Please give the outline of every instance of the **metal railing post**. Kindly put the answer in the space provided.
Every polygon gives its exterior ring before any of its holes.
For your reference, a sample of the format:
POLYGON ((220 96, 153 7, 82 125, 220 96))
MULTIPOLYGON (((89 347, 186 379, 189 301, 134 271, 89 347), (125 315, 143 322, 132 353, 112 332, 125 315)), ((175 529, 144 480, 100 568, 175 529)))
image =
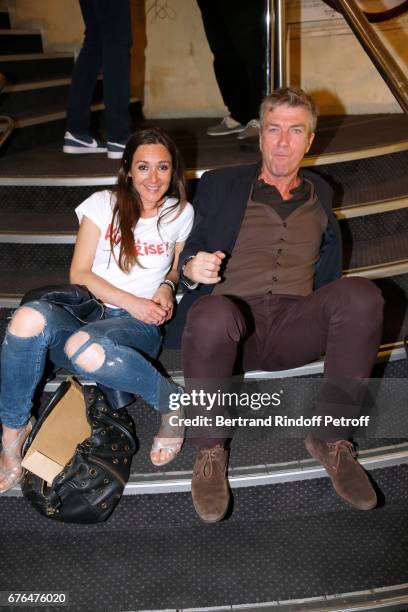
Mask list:
POLYGON ((266 0, 265 20, 266 32, 266 43, 265 47, 266 51, 265 66, 265 75, 266 79, 265 86, 265 91, 266 95, 270 95, 274 88, 274 0, 266 0))
POLYGON ((275 0, 275 87, 282 87, 286 86, 286 27, 285 4, 285 0, 275 0))
POLYGON ((266 82, 265 87, 266 95, 269 95, 276 87, 282 87, 286 85, 286 28, 285 5, 285 0, 266 0, 265 20, 266 22, 266 82))

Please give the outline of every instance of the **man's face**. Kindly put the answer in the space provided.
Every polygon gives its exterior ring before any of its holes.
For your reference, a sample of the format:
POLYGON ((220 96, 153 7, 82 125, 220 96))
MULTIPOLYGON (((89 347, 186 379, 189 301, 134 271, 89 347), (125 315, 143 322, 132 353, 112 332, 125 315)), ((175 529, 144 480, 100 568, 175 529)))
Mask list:
POLYGON ((260 147, 262 155, 262 173, 264 179, 272 179, 289 177, 298 171, 301 161, 311 145, 315 134, 310 132, 309 123, 309 113, 305 107, 292 107, 285 105, 281 105, 266 113, 260 135, 260 147))

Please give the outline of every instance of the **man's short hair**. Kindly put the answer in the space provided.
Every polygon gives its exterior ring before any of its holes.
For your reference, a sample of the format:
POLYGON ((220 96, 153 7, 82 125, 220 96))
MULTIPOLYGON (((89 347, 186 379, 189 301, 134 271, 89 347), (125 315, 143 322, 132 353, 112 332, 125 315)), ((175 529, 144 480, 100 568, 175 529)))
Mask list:
POLYGON ((262 129, 266 113, 274 110, 277 106, 286 105, 290 107, 303 107, 308 111, 309 117, 309 128, 311 133, 314 133, 316 129, 317 119, 317 108, 312 98, 304 91, 300 88, 294 87, 283 87, 275 90, 268 96, 263 99, 260 109, 260 119, 261 129, 262 129))

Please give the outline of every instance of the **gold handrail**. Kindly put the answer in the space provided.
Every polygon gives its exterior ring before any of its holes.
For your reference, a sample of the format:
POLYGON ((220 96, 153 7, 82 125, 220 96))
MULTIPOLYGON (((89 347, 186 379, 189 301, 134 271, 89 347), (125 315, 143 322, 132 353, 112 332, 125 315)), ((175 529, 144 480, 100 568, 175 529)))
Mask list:
POLYGON ((5 116, 0 116, 0 149, 2 146, 6 141, 8 139, 14 128, 14 122, 12 118, 5 116))
MULTIPOLYGON (((13 119, 7 116, 0 116, 0 148, 6 141, 12 132, 14 127, 14 123, 13 119)), ((0 93, 4 87, 6 83, 6 79, 2 73, 0 73, 0 93)))
MULTIPOLYGON (((394 58, 385 46, 363 12, 358 5, 355 0, 336 0, 336 10, 341 13, 349 25, 351 29, 404 112, 408 115, 408 79, 394 58)), ((284 0, 266 0, 267 57, 267 92, 285 83, 285 33, 284 0)), ((333 0, 329 0, 327 4, 333 5, 333 0)))
POLYGON ((408 79, 396 61, 387 49, 355 0, 337 0, 338 7, 347 22, 358 40, 368 55, 389 88, 404 112, 408 114, 408 79))
MULTIPOLYGON (((392 7, 392 8, 384 10, 371 12, 364 10, 363 13, 367 18, 370 23, 378 23, 386 21, 400 16, 407 12, 408 12, 408 0, 403 0, 400 4, 392 7)), ((324 2, 337 12, 340 12, 336 0, 323 0, 324 2)))

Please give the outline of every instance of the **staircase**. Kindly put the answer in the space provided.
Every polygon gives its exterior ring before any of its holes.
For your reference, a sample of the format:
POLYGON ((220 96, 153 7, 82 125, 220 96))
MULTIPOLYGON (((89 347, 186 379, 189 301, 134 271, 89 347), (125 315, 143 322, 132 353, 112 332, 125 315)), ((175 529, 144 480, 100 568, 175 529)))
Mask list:
MULTIPOLYGON (((362 431, 356 436, 361 462, 369 470, 378 487, 380 502, 378 509, 367 514, 349 508, 336 498, 324 470, 308 456, 301 439, 282 437, 272 430, 251 435, 239 429, 233 441, 229 474, 234 498, 233 511, 226 521, 210 527, 201 525, 193 510, 188 492, 194 455, 188 444, 165 471, 154 468, 148 458, 152 438, 158 427, 158 417, 139 399, 131 407, 140 443, 124 499, 108 523, 96 526, 60 525, 39 517, 22 499, 17 488, 0 498, 1 534, 3 550, 0 560, 0 590, 69 591, 69 608, 76 610, 249 610, 294 611, 408 609, 408 569, 406 516, 408 495, 408 451, 406 405, 389 405, 379 417, 382 425, 380 435, 365 437, 362 431)), ((25 291, 36 286, 66 281, 77 225, 73 209, 87 196, 114 183, 119 163, 102 156, 66 156, 61 152, 67 94, 73 63, 71 55, 43 53, 39 33, 11 30, 7 12, 0 12, 0 71, 8 80, 0 96, 0 114, 15 118, 16 128, 0 155, 0 336, 25 291)), ((359 275, 374 279, 386 300, 385 324, 374 377, 384 386, 405 384, 408 370, 402 340, 408 332, 408 119, 400 114, 351 117, 322 117, 313 148, 304 162, 331 183, 336 193, 335 211, 340 222, 344 244, 344 275, 359 275)), ((201 174, 210 167, 254 162, 258 153, 244 142, 239 149, 234 138, 208 139, 205 134, 210 119, 156 121, 175 138, 185 158, 191 194, 201 174)), ((247 384, 275 384, 286 391, 301 413, 306 390, 322 376, 322 360, 291 371, 247 373, 247 384)), ((178 351, 164 351, 160 360, 177 381, 183 381, 178 351)), ((94 119, 102 130, 102 79, 95 90, 94 119)), ((45 402, 62 378, 58 375, 45 386, 41 402, 45 402)), ((136 125, 143 125, 137 100, 132 101, 136 125)))

